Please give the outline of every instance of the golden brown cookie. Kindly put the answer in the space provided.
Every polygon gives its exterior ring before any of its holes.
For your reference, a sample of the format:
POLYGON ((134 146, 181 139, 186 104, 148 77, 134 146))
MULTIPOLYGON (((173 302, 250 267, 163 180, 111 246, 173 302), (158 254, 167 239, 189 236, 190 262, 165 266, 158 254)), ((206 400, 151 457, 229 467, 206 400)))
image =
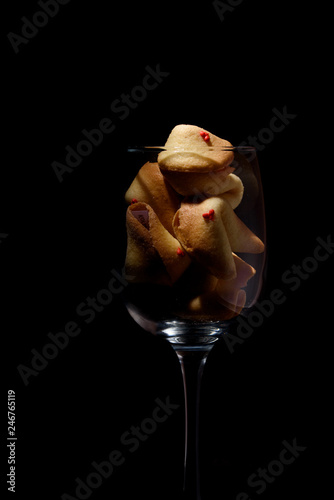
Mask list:
POLYGON ((127 208, 126 221, 128 240, 125 267, 125 272, 130 282, 149 282, 170 285, 178 280, 190 263, 190 259, 180 244, 163 226, 153 209, 148 204, 139 202, 131 205, 127 208))
POLYGON ((256 273, 255 269, 239 257, 233 253, 233 257, 236 269, 236 277, 231 280, 218 280, 215 290, 217 296, 216 298, 219 302, 235 312, 240 312, 240 308, 243 308, 246 300, 246 295, 242 289, 246 287, 248 282, 256 273))
POLYGON ((175 213, 180 204, 180 200, 177 194, 162 174, 157 163, 146 162, 141 168, 127 191, 125 195, 125 199, 129 204, 134 201, 143 202, 149 204, 152 208, 165 228, 173 235, 172 221, 175 213))
POLYGON ((246 291, 242 289, 246 287, 249 279, 253 277, 255 273, 255 269, 242 260, 237 255, 233 254, 236 270, 236 278, 229 280, 217 280, 215 288, 196 297, 190 300, 187 306, 187 314, 193 314, 202 319, 210 318, 212 319, 227 320, 241 313, 246 301, 246 291))
POLYGON ((237 216, 228 202, 221 196, 207 198, 199 203, 193 203, 186 198, 176 213, 173 222, 173 226, 176 237, 190 256, 198 262, 210 273, 217 277, 226 280, 236 278, 236 267, 232 252, 261 253, 264 249, 263 243, 237 216))
POLYGON ((216 196, 205 200, 199 203, 183 202, 180 208, 176 213, 173 222, 174 231, 177 238, 189 255, 199 263, 210 273, 219 278, 230 279, 234 278, 236 272, 230 243, 224 225, 221 220, 220 213, 222 200, 216 196))
POLYGON ((195 172, 200 173, 220 170, 226 167, 233 161, 234 155, 232 150, 233 146, 229 141, 220 138, 202 128, 195 126, 182 124, 175 127, 171 132, 164 147, 166 150, 161 152, 158 157, 158 161, 160 168, 164 171, 195 172))

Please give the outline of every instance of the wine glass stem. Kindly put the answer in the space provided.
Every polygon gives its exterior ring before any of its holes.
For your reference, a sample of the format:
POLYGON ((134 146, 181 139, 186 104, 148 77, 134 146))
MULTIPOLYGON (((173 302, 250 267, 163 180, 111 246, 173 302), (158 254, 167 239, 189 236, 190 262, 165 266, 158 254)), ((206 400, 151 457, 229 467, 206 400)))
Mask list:
POLYGON ((185 402, 185 445, 184 468, 184 483, 183 487, 184 493, 185 500, 201 500, 200 493, 199 468, 199 408, 200 388, 203 370, 209 351, 184 351, 176 350, 180 362, 183 379, 185 402))

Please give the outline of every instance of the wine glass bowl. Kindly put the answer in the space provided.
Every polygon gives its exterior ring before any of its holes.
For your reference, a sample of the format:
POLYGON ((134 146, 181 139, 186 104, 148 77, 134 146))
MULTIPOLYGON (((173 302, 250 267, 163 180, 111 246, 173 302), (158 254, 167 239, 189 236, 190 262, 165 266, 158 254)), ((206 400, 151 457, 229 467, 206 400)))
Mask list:
MULTIPOLYGON (((146 276, 137 279, 129 273, 125 296, 125 302, 129 313, 141 327, 150 332, 166 338, 172 345, 181 349, 205 349, 226 333, 238 314, 246 314, 256 301, 261 290, 265 260, 265 251, 261 247, 254 253, 233 251, 234 258, 246 268, 239 270, 239 274, 251 270, 251 276, 246 276, 247 281, 240 279, 220 279, 211 274, 206 261, 212 259, 215 252, 207 248, 204 255, 195 252, 188 258, 189 262, 179 277, 172 283, 160 283, 146 276)), ((235 182, 230 189, 220 194, 226 181, 226 174, 222 175, 219 171, 205 174, 177 173, 174 178, 189 176, 191 182, 186 183, 186 196, 177 192, 177 208, 186 201, 189 205, 190 217, 199 216, 199 228, 204 222, 204 228, 208 227, 212 246, 218 247, 216 254, 219 259, 219 245, 225 243, 219 228, 216 233, 210 230, 221 221, 217 212, 211 221, 209 211, 205 212, 205 206, 214 206, 219 208, 223 205, 229 205, 229 214, 223 219, 228 223, 233 223, 234 217, 259 238, 265 248, 265 216, 260 173, 255 149, 251 147, 233 147, 232 151, 234 156, 231 166, 235 178, 240 179, 243 189, 241 194, 235 182), (234 204, 234 215, 230 218, 234 204), (194 205, 198 207, 197 211, 193 209, 194 205), (218 203, 210 203, 218 199, 218 203), (208 218, 203 218, 207 212, 208 218)), ((138 147, 129 149, 131 170, 135 175, 144 164, 156 168, 160 152, 167 150, 162 147, 138 147)), ((176 251, 183 254, 174 257, 176 261, 184 259, 185 250, 181 241, 176 251)), ((142 200, 130 199, 134 205, 142 200)), ((252 233, 245 232, 245 237, 252 233)))

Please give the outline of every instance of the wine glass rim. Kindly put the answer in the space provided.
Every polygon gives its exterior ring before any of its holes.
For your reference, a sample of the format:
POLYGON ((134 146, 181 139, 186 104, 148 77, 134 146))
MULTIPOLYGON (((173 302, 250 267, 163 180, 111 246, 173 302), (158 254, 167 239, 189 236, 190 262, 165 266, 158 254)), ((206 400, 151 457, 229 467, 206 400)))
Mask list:
POLYGON ((177 147, 170 148, 163 146, 127 146, 127 152, 132 153, 160 153, 165 151, 169 152, 195 154, 202 154, 210 152, 227 151, 245 153, 249 152, 253 153, 256 152, 256 148, 252 146, 242 146, 220 147, 215 147, 209 146, 205 149, 198 151, 191 151, 186 148, 175 148, 177 147))

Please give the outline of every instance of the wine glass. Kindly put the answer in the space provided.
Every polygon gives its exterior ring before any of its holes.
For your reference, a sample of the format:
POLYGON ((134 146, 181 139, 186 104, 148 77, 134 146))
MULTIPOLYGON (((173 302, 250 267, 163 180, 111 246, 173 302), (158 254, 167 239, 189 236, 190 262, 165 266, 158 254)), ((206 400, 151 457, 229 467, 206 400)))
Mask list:
POLYGON ((240 315, 246 317, 259 297, 262 285, 265 260, 265 215, 261 180, 256 151, 253 147, 220 148, 218 152, 230 155, 231 161, 228 168, 204 173, 181 172, 167 172, 159 168, 159 159, 163 154, 184 156, 185 160, 190 153, 179 149, 167 150, 163 147, 130 147, 128 151, 130 170, 135 178, 125 195, 127 206, 127 248, 125 272, 129 284, 124 293, 127 310, 137 323, 146 330, 167 340, 175 350, 182 370, 185 406, 184 498, 194 500, 200 500, 198 441, 199 401, 201 378, 208 355, 216 342, 235 328, 240 315))

